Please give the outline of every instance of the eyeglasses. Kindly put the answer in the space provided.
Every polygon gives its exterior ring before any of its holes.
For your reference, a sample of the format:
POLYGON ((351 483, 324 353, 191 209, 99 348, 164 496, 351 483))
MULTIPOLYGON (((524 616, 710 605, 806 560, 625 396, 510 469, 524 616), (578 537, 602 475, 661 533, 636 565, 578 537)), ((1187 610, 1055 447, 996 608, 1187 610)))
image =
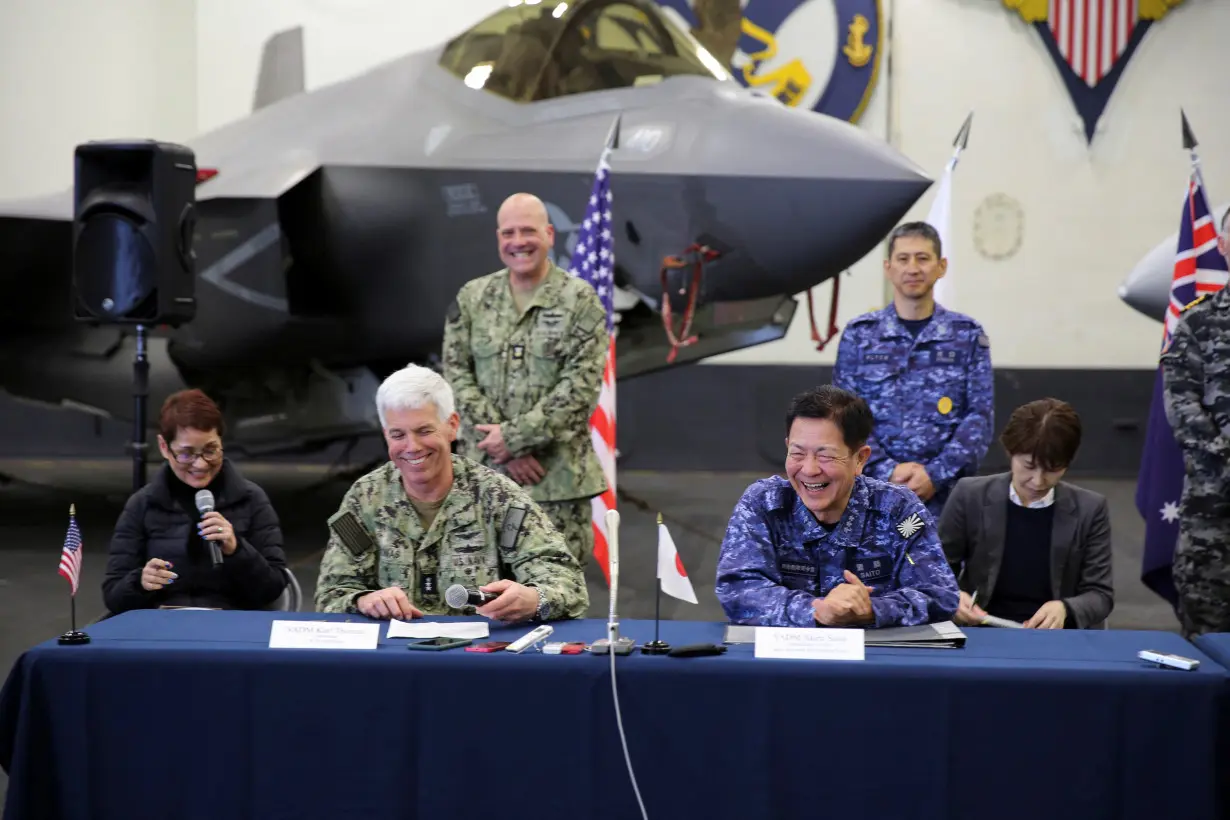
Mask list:
POLYGON ((176 461, 183 464, 191 464, 195 462, 198 457, 203 459, 207 462, 212 463, 222 456, 222 447, 215 445, 210 445, 199 451, 189 449, 185 450, 172 450, 176 461))

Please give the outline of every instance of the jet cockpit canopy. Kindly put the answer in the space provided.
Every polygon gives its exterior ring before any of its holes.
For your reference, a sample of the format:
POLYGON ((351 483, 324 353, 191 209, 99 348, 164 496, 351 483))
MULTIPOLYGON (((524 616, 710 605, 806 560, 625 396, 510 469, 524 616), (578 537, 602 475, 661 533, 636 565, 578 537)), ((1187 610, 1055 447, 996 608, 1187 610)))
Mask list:
POLYGON ((572 94, 653 84, 671 76, 692 75, 728 81, 730 74, 688 33, 681 30, 649 0, 528 0, 511 0, 509 7, 496 12, 446 44, 439 61, 442 67, 462 78, 472 88, 486 90, 518 102, 545 100, 572 94))

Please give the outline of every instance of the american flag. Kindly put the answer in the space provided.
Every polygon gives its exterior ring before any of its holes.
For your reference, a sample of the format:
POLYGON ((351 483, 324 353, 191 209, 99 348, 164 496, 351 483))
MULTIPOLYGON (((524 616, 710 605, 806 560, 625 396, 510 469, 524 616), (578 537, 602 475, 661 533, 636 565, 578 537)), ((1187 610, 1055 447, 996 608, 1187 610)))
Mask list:
MULTIPOLYGON (((1178 601, 1171 573, 1179 526, 1179 506, 1184 480, 1183 458, 1165 414, 1162 376, 1160 366, 1156 376, 1136 495, 1136 507, 1145 523, 1145 540, 1141 574, 1142 582, 1173 605, 1178 601)), ((1226 261, 1217 249, 1217 231, 1198 170, 1194 167, 1183 207, 1168 309, 1165 317, 1162 350, 1168 347, 1182 309, 1201 294, 1213 292, 1224 286, 1230 273, 1226 261)))
POLYGON ((70 520, 60 558, 58 574, 70 582, 73 596, 77 594, 81 564, 81 555, 82 539, 75 515, 75 504, 70 510, 70 520))
POLYGON ((1139 18, 1139 0, 1049 0, 1048 23, 1060 53, 1076 75, 1090 87, 1096 86, 1114 67, 1126 48, 1139 18))
POLYGON ((616 507, 615 437, 616 431, 614 306, 613 301, 614 282, 613 273, 615 263, 611 208, 613 199, 610 189, 610 155, 612 147, 609 143, 600 157, 587 206, 570 263, 570 273, 591 284, 595 289, 606 311, 609 341, 603 378, 597 406, 590 419, 591 439, 606 479, 607 489, 592 501, 592 524, 594 531, 594 558, 610 583, 605 512, 616 507))

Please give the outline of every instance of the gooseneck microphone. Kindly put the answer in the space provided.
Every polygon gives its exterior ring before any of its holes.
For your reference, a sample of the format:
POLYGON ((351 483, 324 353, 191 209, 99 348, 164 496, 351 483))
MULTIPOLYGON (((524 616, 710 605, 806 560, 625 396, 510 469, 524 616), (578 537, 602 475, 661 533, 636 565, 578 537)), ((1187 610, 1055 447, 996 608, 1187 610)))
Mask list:
MULTIPOLYGON (((197 492, 195 496, 195 503, 198 510, 202 516, 215 510, 215 501, 212 492, 206 489, 197 492)), ((218 566, 223 563, 223 559, 220 547, 217 541, 205 540, 209 547, 213 565, 218 566)))
POLYGON ((460 609, 467 605, 482 606, 498 598, 498 593, 485 592, 476 588, 468 588, 460 584, 454 584, 447 588, 444 596, 446 604, 451 608, 460 609))

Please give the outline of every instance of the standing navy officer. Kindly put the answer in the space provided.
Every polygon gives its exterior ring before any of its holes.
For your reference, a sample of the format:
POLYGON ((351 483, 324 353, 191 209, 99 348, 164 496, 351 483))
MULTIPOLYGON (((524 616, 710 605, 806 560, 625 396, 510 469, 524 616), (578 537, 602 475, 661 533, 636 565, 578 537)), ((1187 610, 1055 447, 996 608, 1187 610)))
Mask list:
POLYGON ((910 222, 897 227, 890 236, 885 273, 894 290, 893 303, 882 309, 863 314, 850 321, 843 332, 833 373, 833 383, 866 399, 876 420, 866 475, 906 486, 915 492, 937 518, 956 480, 976 474, 993 432, 993 378, 988 337, 978 321, 937 304, 932 291, 947 269, 939 234, 926 222, 910 222))

